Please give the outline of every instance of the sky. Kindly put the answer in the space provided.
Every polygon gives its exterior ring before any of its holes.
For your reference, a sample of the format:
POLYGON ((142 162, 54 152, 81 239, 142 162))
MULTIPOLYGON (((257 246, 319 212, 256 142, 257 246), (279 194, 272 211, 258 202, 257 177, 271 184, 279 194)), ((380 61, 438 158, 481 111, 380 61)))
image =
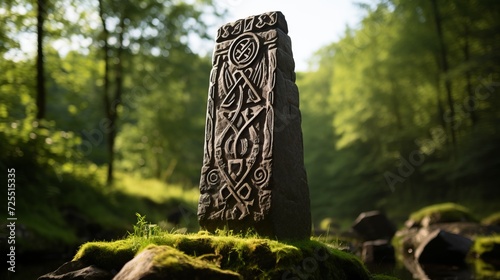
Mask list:
MULTIPOLYGON (((285 16, 288 26, 288 34, 291 38, 292 42, 292 48, 296 65, 296 71, 304 71, 308 70, 308 62, 312 55, 320 48, 336 41, 341 37, 344 32, 347 25, 354 27, 362 20, 363 12, 353 3, 358 2, 367 2, 358 0, 304 0, 300 1, 288 0, 216 0, 217 5, 227 9, 229 14, 226 22, 230 22, 253 15, 271 11, 281 11, 285 16)), ((215 32, 213 36, 215 39, 215 32)))

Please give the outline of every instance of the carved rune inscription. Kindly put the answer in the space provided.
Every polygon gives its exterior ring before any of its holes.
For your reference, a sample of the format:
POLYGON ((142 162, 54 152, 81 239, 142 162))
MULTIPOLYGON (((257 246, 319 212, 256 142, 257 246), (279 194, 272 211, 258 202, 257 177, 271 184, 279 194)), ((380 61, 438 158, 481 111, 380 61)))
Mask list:
MULTIPOLYGON (((274 164, 281 168, 288 168, 287 172, 295 172, 293 166, 297 165, 299 178, 305 185, 307 203, 305 211, 310 223, 309 202, 303 162, 302 141, 300 129, 300 114, 298 110, 298 92, 294 83, 293 61, 289 37, 285 34, 287 30, 285 18, 280 12, 273 12, 247 18, 225 25, 219 29, 213 59, 213 67, 210 77, 210 84, 207 111, 204 157, 200 183, 200 197, 198 214, 201 226, 211 230, 224 227, 235 229, 255 228, 258 232, 268 235, 279 236, 279 230, 274 229, 273 220, 279 218, 280 211, 273 209, 280 207, 290 207, 294 205, 278 205, 279 195, 276 191, 281 191, 274 164), (293 162, 295 156, 290 156, 288 164, 277 163, 276 152, 283 157, 281 161, 288 156, 276 149, 275 144, 285 144, 276 142, 276 121, 283 127, 288 124, 291 129, 297 129, 298 120, 298 132, 286 136, 296 143, 300 143, 300 148, 287 149, 300 155, 298 162, 293 162), (279 102, 289 115, 290 119, 276 118, 275 108, 279 102), (280 58, 288 63, 279 63, 280 58)), ((295 191, 295 195, 304 195, 304 191, 295 191)), ((290 191, 290 198, 294 198, 294 191, 290 191)))

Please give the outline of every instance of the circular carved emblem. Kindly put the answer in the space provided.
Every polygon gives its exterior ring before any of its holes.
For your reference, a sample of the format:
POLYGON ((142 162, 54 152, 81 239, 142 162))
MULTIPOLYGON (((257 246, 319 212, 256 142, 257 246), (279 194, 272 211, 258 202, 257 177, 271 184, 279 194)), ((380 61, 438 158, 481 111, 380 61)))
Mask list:
POLYGON ((255 60, 259 52, 260 46, 259 38, 255 34, 249 33, 245 33, 236 38, 231 45, 229 49, 229 59, 236 67, 241 68, 247 67, 249 65, 255 60))
POLYGON ((220 179, 218 171, 214 169, 209 172, 208 171, 207 177, 207 181, 209 184, 210 185, 215 185, 219 183, 220 179))

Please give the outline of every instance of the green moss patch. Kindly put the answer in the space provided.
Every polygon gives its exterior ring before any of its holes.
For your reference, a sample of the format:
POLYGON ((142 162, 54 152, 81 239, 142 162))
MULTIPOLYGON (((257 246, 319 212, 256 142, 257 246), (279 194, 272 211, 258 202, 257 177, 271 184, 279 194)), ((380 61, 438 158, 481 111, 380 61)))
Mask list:
MULTIPOLYGON (((208 262, 201 258, 197 258, 187 255, 180 251, 172 247, 163 245, 164 246, 149 245, 141 252, 141 256, 145 254, 154 256, 151 264, 151 268, 145 271, 140 272, 144 278, 147 278, 148 274, 156 274, 157 278, 180 279, 214 279, 221 280, 225 279, 234 280, 242 279, 240 275, 234 272, 227 270, 223 270, 213 263, 208 262)), ((136 258, 130 263, 126 265, 133 270, 137 264, 140 266, 145 264, 136 258)), ((119 272, 125 275, 129 274, 125 267, 123 271, 119 272)))
POLYGON ((127 262, 133 258, 141 247, 139 243, 133 238, 130 238, 111 242, 90 242, 83 245, 81 247, 73 259, 73 261, 79 260, 88 265, 95 265, 108 270, 118 270, 127 262))
MULTIPOLYGON (((203 231, 196 234, 159 233, 152 236, 130 236, 125 239, 112 242, 91 242, 83 245, 73 259, 83 262, 87 265, 95 265, 110 270, 118 270, 140 252, 153 245, 166 245, 172 247, 189 256, 196 258, 196 262, 208 262, 223 270, 230 270, 239 274, 245 279, 296 279, 293 277, 315 279, 373 279, 360 260, 353 255, 342 251, 317 241, 309 240, 297 242, 282 242, 262 238, 255 236, 236 236, 228 234, 213 235, 203 231)), ((157 264, 169 264, 172 258, 158 256, 157 264)), ((199 263, 189 265, 201 265, 199 263)))
POLYGON ((500 212, 497 212, 490 215, 483 219, 482 219, 481 223, 485 225, 493 225, 500 226, 500 212))
POLYGON ((470 212, 466 207, 453 203, 442 203, 428 206, 421 209, 415 212, 410 215, 410 220, 417 225, 422 225, 425 219, 428 224, 440 223, 451 222, 477 222, 477 220, 470 212))
POLYGON ((491 252, 494 248, 496 246, 500 246, 500 235, 495 235, 493 236, 485 236, 476 238, 472 247, 470 251, 474 255, 479 257, 488 252, 491 252))

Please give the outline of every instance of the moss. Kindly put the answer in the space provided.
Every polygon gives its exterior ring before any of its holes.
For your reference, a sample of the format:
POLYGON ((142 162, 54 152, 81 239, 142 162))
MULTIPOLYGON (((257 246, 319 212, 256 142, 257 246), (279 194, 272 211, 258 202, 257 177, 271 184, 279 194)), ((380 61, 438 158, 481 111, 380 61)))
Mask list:
POLYGON ((493 225, 500 226, 500 212, 497 212, 490 215, 483 219, 482 219, 481 223, 485 225, 493 225))
POLYGON ((81 261, 88 265, 95 265, 108 270, 118 270, 135 256, 140 247, 140 242, 138 242, 137 238, 130 238, 111 242, 90 242, 82 245, 76 255, 74 256, 73 261, 81 261))
POLYGON ((496 246, 500 246, 500 235, 495 235, 493 236, 489 236, 477 237, 474 241, 474 243, 470 251, 472 255, 479 257, 485 253, 492 251, 496 243, 496 246))
POLYGON ((196 258, 187 255, 178 250, 168 246, 162 246, 150 245, 145 248, 145 250, 154 249, 156 254, 153 260, 153 264, 157 271, 167 271, 170 278, 181 277, 187 279, 196 279, 196 276, 203 275, 204 279, 220 279, 224 276, 228 279, 239 279, 239 275, 233 272, 221 269, 212 263, 196 258))
POLYGON ((474 261, 470 262, 470 264, 473 268, 476 279, 500 279, 500 270, 499 270, 493 265, 480 259, 475 259, 474 261))
MULTIPOLYGON (((371 279, 370 274, 358 258, 353 255, 339 250, 331 246, 317 241, 309 240, 287 243, 256 237, 249 237, 226 235, 210 235, 204 232, 197 234, 174 234, 164 233, 151 237, 143 237, 131 236, 126 239, 112 242, 91 242, 83 245, 73 259, 79 260, 89 265, 95 265, 110 270, 118 270, 138 253, 152 245, 165 245, 170 246, 191 257, 195 257, 204 262, 208 260, 218 267, 223 270, 230 270, 240 274, 246 279, 292 279, 293 277, 317 279, 371 279)), ((174 261, 171 257, 166 257, 158 263, 174 261)))
POLYGON ((422 225, 423 219, 429 219, 429 224, 437 223, 442 222, 449 222, 470 221, 477 222, 477 219, 472 215, 468 209, 463 206, 453 203, 442 203, 428 206, 421 209, 415 212, 410 215, 410 220, 418 225, 422 225))

